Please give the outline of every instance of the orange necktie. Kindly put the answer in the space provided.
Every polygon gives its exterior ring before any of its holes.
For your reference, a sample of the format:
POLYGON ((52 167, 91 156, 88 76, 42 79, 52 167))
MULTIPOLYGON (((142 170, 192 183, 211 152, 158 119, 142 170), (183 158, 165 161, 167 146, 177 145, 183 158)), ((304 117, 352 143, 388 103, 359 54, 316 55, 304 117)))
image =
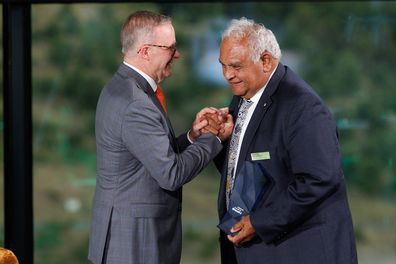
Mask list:
POLYGON ((155 94, 158 99, 160 102, 165 112, 166 112, 166 106, 164 94, 160 86, 158 84, 157 87, 155 94))

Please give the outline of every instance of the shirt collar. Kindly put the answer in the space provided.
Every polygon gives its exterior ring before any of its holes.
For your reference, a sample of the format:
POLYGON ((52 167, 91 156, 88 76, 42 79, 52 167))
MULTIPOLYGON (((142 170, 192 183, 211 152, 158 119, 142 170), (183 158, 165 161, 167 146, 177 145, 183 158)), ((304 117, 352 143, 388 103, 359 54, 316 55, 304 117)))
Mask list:
POLYGON ((252 97, 248 100, 254 102, 252 103, 257 103, 259 100, 265 88, 265 86, 261 88, 260 88, 253 97, 252 97))
POLYGON ((257 103, 259 101, 264 90, 271 79, 273 75, 276 70, 277 67, 275 67, 275 68, 271 74, 268 80, 263 87, 258 90, 254 96, 249 99, 251 101, 254 103, 257 103))
POLYGON ((127 66, 131 68, 137 72, 143 77, 144 77, 149 84, 152 88, 154 91, 155 92, 157 88, 157 85, 153 79, 148 75, 134 66, 124 61, 123 63, 127 66))

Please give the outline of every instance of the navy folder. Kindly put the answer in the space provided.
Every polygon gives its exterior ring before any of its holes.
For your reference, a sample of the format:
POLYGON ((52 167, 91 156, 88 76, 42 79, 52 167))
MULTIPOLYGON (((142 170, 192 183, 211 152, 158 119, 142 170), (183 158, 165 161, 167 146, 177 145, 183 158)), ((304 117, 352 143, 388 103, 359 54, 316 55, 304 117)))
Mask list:
POLYGON ((257 206, 261 201, 266 190, 270 182, 270 177, 263 165, 261 163, 249 161, 245 161, 242 166, 235 179, 233 189, 230 196, 229 208, 219 223, 218 228, 231 235, 230 229, 244 216, 255 210, 257 206))

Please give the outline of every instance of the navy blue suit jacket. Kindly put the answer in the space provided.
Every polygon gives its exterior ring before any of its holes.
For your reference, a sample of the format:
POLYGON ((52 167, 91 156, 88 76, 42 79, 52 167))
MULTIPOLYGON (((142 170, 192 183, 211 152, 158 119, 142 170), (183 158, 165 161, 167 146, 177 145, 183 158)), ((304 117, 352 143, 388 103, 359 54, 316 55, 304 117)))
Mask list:
MULTIPOLYGON (((243 162, 252 161, 262 163, 271 177, 272 183, 265 196, 255 211, 251 213, 251 220, 257 235, 255 239, 242 247, 234 247, 221 232, 221 247, 222 263, 236 263, 295 264, 316 264, 357 263, 356 250, 351 217, 347 199, 343 173, 340 163, 340 153, 336 125, 328 109, 310 86, 284 65, 279 64, 261 97, 250 121, 243 139, 237 167, 237 174, 243 162), (266 153, 257 155, 253 153, 266 153)), ((219 219, 225 214, 225 183, 227 162, 225 158, 228 150, 228 146, 214 161, 222 173, 218 203, 219 219)), ((241 98, 234 96, 229 107, 232 114, 236 116, 241 98)))

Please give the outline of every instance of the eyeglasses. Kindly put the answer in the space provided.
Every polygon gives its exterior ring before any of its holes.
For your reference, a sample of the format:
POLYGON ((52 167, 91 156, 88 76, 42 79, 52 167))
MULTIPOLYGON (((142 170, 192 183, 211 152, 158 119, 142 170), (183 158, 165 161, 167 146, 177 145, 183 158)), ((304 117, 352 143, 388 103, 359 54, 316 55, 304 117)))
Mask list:
POLYGON ((145 44, 143 45, 149 46, 161 48, 165 50, 167 50, 171 51, 172 55, 172 57, 175 53, 177 49, 176 44, 174 44, 170 46, 161 45, 151 44, 145 44))
POLYGON ((161 45, 149 44, 143 44, 149 46, 158 47, 164 49, 169 50, 173 52, 177 49, 175 44, 170 46, 161 45))

